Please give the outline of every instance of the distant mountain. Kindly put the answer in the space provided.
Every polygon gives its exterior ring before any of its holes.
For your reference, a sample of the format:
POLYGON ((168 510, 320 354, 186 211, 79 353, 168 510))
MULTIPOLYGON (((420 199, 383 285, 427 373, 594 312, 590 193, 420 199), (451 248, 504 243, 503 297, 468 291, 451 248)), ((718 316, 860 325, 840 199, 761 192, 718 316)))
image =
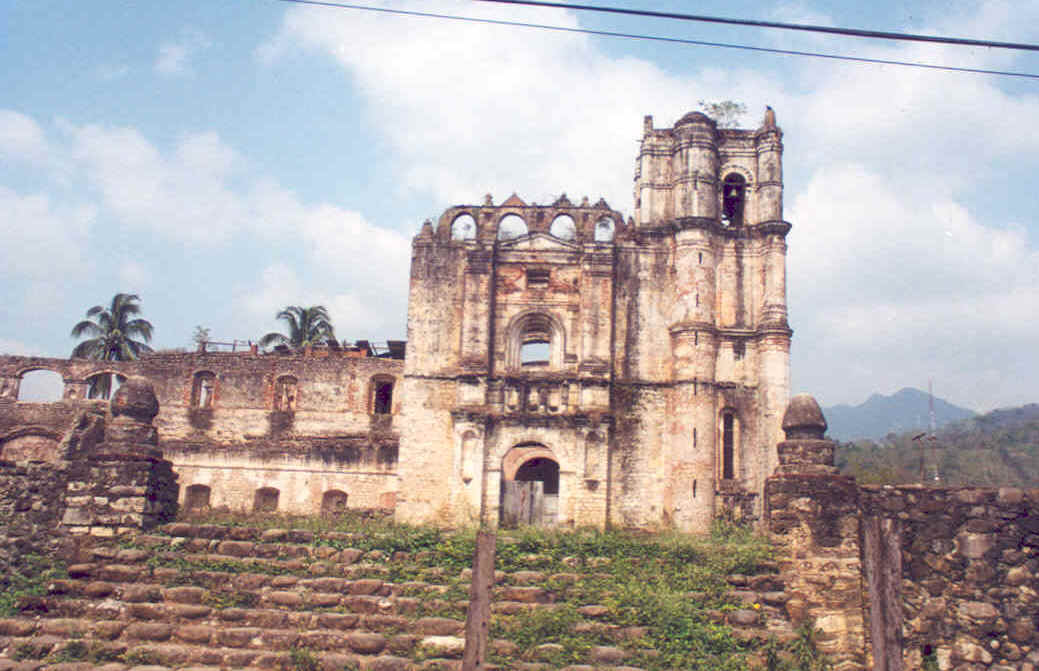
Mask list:
POLYGON ((934 440, 918 439, 919 432, 911 431, 884 438, 880 444, 867 439, 841 443, 836 451, 835 462, 841 473, 855 477, 860 483, 887 484, 923 482, 948 486, 966 486, 1039 488, 1039 404, 1029 404, 1022 407, 998 410, 949 424, 938 430, 934 440))
MULTIPOLYGON (((863 439, 880 440, 888 434, 927 429, 929 424, 929 398, 927 393, 913 388, 904 388, 889 396, 874 394, 863 403, 855 406, 838 405, 822 409, 829 427, 827 433, 830 438, 840 441, 863 439)), ((954 405, 936 397, 934 402, 937 427, 976 416, 974 411, 954 405)))

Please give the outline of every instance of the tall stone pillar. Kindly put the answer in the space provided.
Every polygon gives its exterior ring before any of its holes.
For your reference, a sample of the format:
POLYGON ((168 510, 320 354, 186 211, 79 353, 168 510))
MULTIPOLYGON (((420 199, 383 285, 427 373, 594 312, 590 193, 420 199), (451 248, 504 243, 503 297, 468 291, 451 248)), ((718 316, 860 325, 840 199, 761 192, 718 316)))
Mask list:
POLYGON ((843 671, 858 671, 867 669, 863 590, 861 579, 859 490, 853 478, 839 475, 834 466, 835 442, 823 438, 827 425, 817 401, 804 393, 792 399, 784 415, 782 426, 787 438, 778 444, 779 466, 765 484, 765 521, 778 551, 781 575, 792 597, 785 606, 793 623, 812 622, 819 632, 818 643, 820 650, 834 662, 834 668, 843 671))

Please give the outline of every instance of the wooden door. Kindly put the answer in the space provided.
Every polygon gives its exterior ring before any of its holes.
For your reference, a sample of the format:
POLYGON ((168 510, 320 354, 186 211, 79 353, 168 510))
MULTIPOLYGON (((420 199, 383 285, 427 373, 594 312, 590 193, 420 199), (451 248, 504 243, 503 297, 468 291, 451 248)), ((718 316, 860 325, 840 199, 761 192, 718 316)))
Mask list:
POLYGON ((514 528, 520 525, 541 525, 544 521, 544 483, 540 481, 504 481, 500 523, 503 528, 514 528))

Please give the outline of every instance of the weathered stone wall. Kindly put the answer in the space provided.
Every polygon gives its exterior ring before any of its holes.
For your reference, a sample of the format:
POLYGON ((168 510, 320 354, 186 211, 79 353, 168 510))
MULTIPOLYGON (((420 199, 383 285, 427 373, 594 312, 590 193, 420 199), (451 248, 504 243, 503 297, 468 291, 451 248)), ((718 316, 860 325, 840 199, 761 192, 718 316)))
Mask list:
POLYGON ((1039 669, 1039 490, 868 486, 861 489, 861 510, 865 523, 882 524, 886 532, 881 542, 889 542, 901 556, 901 572, 890 588, 901 607, 900 617, 888 620, 902 625, 898 636, 890 637, 886 645, 900 647, 902 666, 874 667, 880 669, 918 669, 925 655, 934 654, 940 669, 1039 669))
POLYGON ((105 408, 104 400, 86 400, 89 378, 104 371, 124 376, 143 375, 152 382, 161 408, 154 422, 162 438, 162 445, 180 478, 180 502, 185 504, 187 488, 195 484, 212 487, 212 504, 245 510, 252 509, 256 490, 265 487, 280 489, 285 510, 298 513, 319 512, 326 492, 334 490, 347 494, 349 504, 370 508, 391 505, 398 488, 395 470, 399 440, 395 420, 401 405, 400 382, 403 364, 399 359, 359 356, 359 352, 327 349, 298 354, 220 353, 207 352, 151 354, 135 362, 106 362, 35 357, 0 357, 0 374, 12 395, 0 400, 0 457, 55 459, 62 433, 80 412, 105 408), (54 403, 15 402, 21 374, 41 368, 58 372, 65 381, 64 400, 54 403), (376 413, 376 385, 382 381, 394 384, 388 412, 376 413), (204 398, 200 391, 199 374, 213 376, 204 398))
POLYGON ((108 415, 93 403, 69 423, 56 450, 46 455, 46 460, 0 461, 0 568, 7 569, 33 554, 51 557, 68 552, 77 536, 109 536, 148 529, 172 519, 176 512, 176 479, 171 466, 156 448, 157 436, 151 422, 158 409, 154 393, 147 381, 132 376, 113 398, 108 415))
POLYGON ((0 460, 0 573, 7 575, 29 555, 52 556, 57 555, 66 536, 60 525, 65 510, 65 497, 69 477, 70 463, 62 461, 53 463, 33 462, 16 462, 0 460))

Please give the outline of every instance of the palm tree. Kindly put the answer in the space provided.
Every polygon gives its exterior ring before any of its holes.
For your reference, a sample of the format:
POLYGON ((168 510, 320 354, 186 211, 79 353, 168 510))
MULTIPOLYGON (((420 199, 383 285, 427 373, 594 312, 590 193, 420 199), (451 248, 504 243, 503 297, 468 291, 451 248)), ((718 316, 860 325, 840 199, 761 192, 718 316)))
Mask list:
MULTIPOLYGON (((71 357, 113 361, 135 360, 143 353, 152 351, 146 342, 151 340, 153 327, 147 320, 134 317, 140 313, 139 298, 136 294, 115 294, 108 308, 98 305, 91 307, 86 314, 87 318, 73 326, 71 337, 91 336, 78 344, 72 352, 71 357)), ((111 390, 112 375, 101 375, 92 379, 88 397, 108 398, 111 390)))
POLYGON ((335 340, 334 329, 326 308, 322 305, 306 307, 294 305, 286 307, 278 313, 276 318, 285 322, 288 326, 288 335, 276 332, 269 333, 260 339, 259 344, 265 348, 284 344, 296 349, 303 349, 312 345, 335 340))

